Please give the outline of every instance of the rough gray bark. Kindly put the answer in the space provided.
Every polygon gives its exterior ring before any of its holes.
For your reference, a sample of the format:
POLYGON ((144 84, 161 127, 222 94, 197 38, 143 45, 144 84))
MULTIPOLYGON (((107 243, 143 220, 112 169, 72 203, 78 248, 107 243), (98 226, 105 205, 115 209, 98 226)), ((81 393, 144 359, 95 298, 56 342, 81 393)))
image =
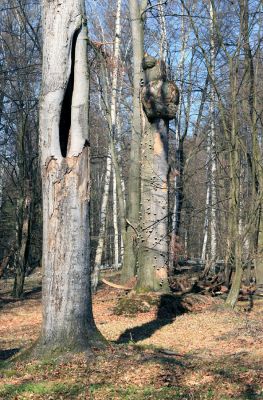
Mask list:
POLYGON ((256 276, 257 288, 258 293, 262 294, 263 290, 263 250, 263 215, 262 211, 263 207, 262 202, 263 177, 262 160, 262 150, 259 141, 257 106, 257 85, 259 84, 258 69, 254 64, 253 50, 252 50, 250 42, 249 6, 248 0, 240 0, 240 21, 242 37, 242 41, 245 59, 245 72, 244 81, 248 90, 247 97, 247 104, 249 112, 249 122, 251 133, 251 154, 250 158, 252 181, 252 197, 250 214, 253 219, 256 214, 257 223, 253 223, 250 235, 250 246, 252 254, 256 254, 254 259, 256 276), (254 206, 259 203, 259 207, 254 206))
POLYGON ((237 87, 236 61, 230 63, 230 73, 232 109, 231 115, 232 119, 231 124, 230 145, 231 150, 229 153, 230 175, 230 200, 229 209, 230 221, 229 225, 230 241, 230 259, 233 263, 235 271, 231 287, 226 300, 226 305, 234 307, 238 299, 238 295, 240 288, 243 274, 242 257, 242 247, 241 238, 239 232, 239 222, 240 200, 240 172, 241 168, 240 163, 240 156, 237 123, 237 109, 236 105, 237 87))
POLYGON ((142 207, 141 212, 142 216, 138 275, 137 290, 165 291, 169 290, 167 270, 168 270, 168 188, 167 180, 168 174, 167 145, 168 123, 161 119, 155 119, 143 133, 142 176, 142 186, 141 195, 142 207))
POLYGON ((140 177, 141 167, 140 163, 141 143, 141 113, 140 90, 140 84, 142 76, 142 72, 141 63, 143 58, 144 40, 144 21, 143 12, 147 4, 147 0, 129 0, 129 5, 132 34, 133 60, 133 104, 132 127, 132 134, 130 154, 130 160, 128 181, 127 218, 130 224, 127 224, 124 249, 124 261, 121 280, 124 284, 135 275, 137 258, 137 236, 133 227, 138 227, 139 223, 140 201, 140 177))
POLYGON ((43 191, 43 319, 41 338, 39 344, 43 352, 55 349, 59 351, 88 349, 91 343, 100 341, 101 337, 95 326, 92 313, 91 302, 89 249, 89 188, 90 184, 89 169, 88 125, 88 89, 87 52, 87 31, 84 13, 84 2, 80 0, 61 1, 57 3, 43 0, 43 80, 40 104, 40 130, 41 164, 43 191))
POLYGON ((145 73, 144 81, 145 85, 142 91, 142 102, 145 113, 144 118, 142 143, 141 194, 141 216, 138 275, 137 286, 137 290, 169 291, 168 276, 169 255, 168 214, 168 139, 169 119, 175 118, 179 97, 178 89, 174 83, 166 80, 166 76, 165 65, 162 60, 157 60, 152 57, 146 56, 143 60, 143 66, 145 73))
MULTIPOLYGON (((211 145, 210 148, 211 172, 210 176, 211 206, 210 222, 211 246, 211 259, 213 263, 215 262, 216 258, 217 244, 217 236, 216 205, 217 201, 216 186, 216 161, 215 138, 215 107, 216 95, 215 90, 212 83, 211 85, 210 92, 210 113, 211 117, 210 130, 210 141, 211 145)), ((215 61, 216 63, 215 55, 216 51, 215 46, 215 37, 214 16, 214 12, 213 7, 210 1, 210 43, 211 48, 210 52, 211 70, 211 80, 214 81, 215 79, 215 61)), ((214 263, 212 269, 214 271, 214 263)))
POLYGON ((0 212, 1 214, 2 202, 3 186, 3 168, 1 164, 0 165, 0 212))

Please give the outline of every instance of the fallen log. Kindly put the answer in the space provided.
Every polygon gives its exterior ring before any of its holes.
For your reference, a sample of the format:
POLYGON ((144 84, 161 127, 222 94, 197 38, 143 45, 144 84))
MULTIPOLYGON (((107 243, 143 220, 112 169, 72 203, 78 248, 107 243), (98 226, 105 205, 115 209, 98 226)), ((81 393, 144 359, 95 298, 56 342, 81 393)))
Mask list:
POLYGON ((167 355, 174 356, 183 357, 183 355, 168 349, 160 349, 159 352, 160 353, 167 355))
POLYGON ((117 284, 110 282, 104 278, 102 278, 101 281, 102 282, 107 285, 116 289, 124 290, 126 291, 130 291, 134 289, 132 287, 128 287, 117 284))

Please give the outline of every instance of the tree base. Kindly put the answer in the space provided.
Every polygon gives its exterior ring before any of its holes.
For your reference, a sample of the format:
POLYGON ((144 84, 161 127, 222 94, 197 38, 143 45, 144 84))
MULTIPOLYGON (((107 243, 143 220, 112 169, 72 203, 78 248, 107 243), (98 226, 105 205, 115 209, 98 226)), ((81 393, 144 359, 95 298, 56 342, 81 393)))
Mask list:
POLYGON ((89 358, 94 356, 94 349, 102 349, 107 347, 108 343, 107 341, 98 330, 94 330, 86 336, 79 338, 73 338, 67 341, 64 338, 59 341, 50 341, 52 340, 47 341, 43 338, 40 337, 31 347, 21 352, 21 353, 14 357, 13 361, 39 360, 51 360, 57 362, 70 359, 76 355, 80 353, 85 354, 86 357, 89 358))

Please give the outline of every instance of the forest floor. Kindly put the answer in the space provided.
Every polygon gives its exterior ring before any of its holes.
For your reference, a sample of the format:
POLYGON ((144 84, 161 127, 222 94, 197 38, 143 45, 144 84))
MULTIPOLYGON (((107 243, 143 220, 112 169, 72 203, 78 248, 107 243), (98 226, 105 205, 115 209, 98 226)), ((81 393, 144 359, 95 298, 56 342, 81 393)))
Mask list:
MULTIPOLYGON (((94 357, 87 358, 81 353, 68 360, 59 363, 54 360, 14 362, 10 357, 19 350, 31 345, 39 335, 41 323, 41 275, 37 273, 27 279, 26 286, 26 295, 23 300, 14 302, 0 301, 0 400, 47 399, 51 400, 64 399, 124 400, 207 399, 221 400, 234 399, 263 399, 263 301, 256 300, 252 312, 245 311, 245 303, 239 303, 235 311, 224 308, 221 300, 203 297, 203 301, 193 302, 191 311, 183 312, 163 313, 159 306, 144 299, 144 311, 132 316, 114 314, 114 308, 121 297, 127 296, 122 292, 103 285, 94 297, 94 313, 96 322, 99 329, 109 342, 109 346, 105 350, 93 349, 94 357)), ((0 296, 5 297, 10 295, 10 282, 1 280, 0 285, 0 296)))

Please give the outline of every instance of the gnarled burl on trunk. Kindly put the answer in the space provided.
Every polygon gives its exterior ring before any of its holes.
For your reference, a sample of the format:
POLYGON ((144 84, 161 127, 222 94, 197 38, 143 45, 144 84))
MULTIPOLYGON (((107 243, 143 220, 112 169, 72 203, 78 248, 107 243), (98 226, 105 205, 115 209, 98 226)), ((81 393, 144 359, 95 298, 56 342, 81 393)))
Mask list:
POLYGON ((160 118, 166 120, 170 120, 175 118, 179 101, 179 90, 173 81, 169 81, 167 80, 165 63, 161 60, 157 60, 150 56, 148 56, 143 59, 144 79, 144 86, 142 90, 142 99, 143 107, 147 117, 151 122, 153 119, 160 118))
POLYGON ((167 268, 168 269, 168 245, 169 239, 168 228, 168 138, 169 120, 175 118, 179 99, 179 91, 174 82, 167 80, 165 63, 150 56, 146 55, 143 60, 142 65, 144 72, 144 85, 142 89, 141 96, 143 107, 145 113, 142 118, 144 126, 142 140, 142 170, 141 177, 142 181, 141 190, 141 228, 139 258, 138 279, 137 290, 169 291, 167 268))

